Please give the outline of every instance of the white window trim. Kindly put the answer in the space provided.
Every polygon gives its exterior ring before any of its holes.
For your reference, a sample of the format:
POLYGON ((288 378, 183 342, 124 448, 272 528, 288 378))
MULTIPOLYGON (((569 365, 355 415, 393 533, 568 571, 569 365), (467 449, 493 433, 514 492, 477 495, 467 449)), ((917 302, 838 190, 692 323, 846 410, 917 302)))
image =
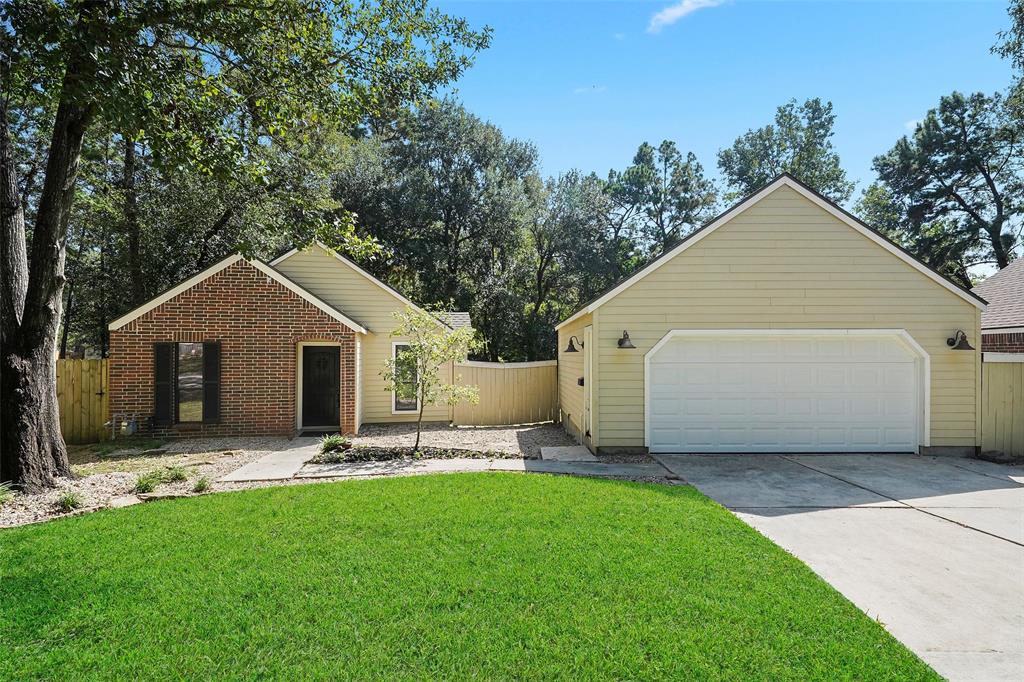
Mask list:
POLYGON ((990 352, 983 352, 983 362, 988 363, 1024 363, 1024 353, 990 352))
MULTIPOLYGON (((420 406, 418 391, 416 397, 416 404, 414 409, 400 410, 396 408, 397 396, 397 392, 393 390, 391 401, 391 411, 392 415, 408 415, 418 413, 420 406)), ((391 357, 393 364, 396 359, 396 349, 400 346, 411 346, 410 341, 393 341, 391 345, 391 357)))
POLYGON ((725 336, 729 335, 806 336, 878 336, 894 338, 900 341, 917 356, 919 396, 923 407, 922 414, 918 419, 918 430, 917 439, 920 447, 930 447, 930 356, 918 342, 904 329, 828 329, 770 328, 768 329, 674 329, 667 332, 644 356, 644 446, 650 448, 650 362, 653 355, 674 338, 682 336, 725 336))
MULTIPOLYGON (((302 422, 303 392, 303 349, 308 346, 329 346, 338 347, 340 352, 341 343, 334 341, 301 341, 297 343, 296 352, 296 394, 295 398, 296 410, 296 429, 300 432, 305 428, 302 422)), ((322 428, 329 425, 312 425, 308 428, 322 428)), ((341 428, 340 418, 338 428, 341 428)))

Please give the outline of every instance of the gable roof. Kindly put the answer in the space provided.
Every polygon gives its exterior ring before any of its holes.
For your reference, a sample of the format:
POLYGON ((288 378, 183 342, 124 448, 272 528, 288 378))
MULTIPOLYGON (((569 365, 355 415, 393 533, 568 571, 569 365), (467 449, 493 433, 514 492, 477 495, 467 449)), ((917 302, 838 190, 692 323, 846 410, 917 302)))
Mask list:
POLYGON ((113 331, 151 311, 171 299, 237 262, 244 261, 319 309, 324 313, 355 331, 364 334, 370 332, 364 326, 353 320, 336 308, 325 302, 270 266, 256 259, 247 259, 240 254, 236 253, 193 276, 113 321, 108 325, 108 329, 113 331))
POLYGON ((989 308, 982 313, 982 329, 991 329, 1024 327, 1024 258, 1019 258, 1006 267, 990 276, 971 290, 989 300, 989 308))
MULTIPOLYGON (((343 256, 320 240, 314 240, 311 244, 350 268, 406 305, 420 312, 426 312, 395 289, 359 266, 353 261, 343 256)), ((294 246, 284 253, 276 257, 269 263, 274 266, 304 250, 294 246)), ((452 324, 447 320, 438 319, 439 323, 450 329, 456 328, 456 324, 452 324)), ((465 315, 468 322, 469 313, 447 313, 451 315, 465 315)))
POLYGON ((986 308, 986 300, 962 287, 919 260, 904 249, 838 205, 787 173, 784 173, 757 191, 743 199, 703 226, 686 236, 677 246, 653 260, 637 272, 614 285, 604 293, 593 299, 554 327, 557 330, 583 315, 590 313, 704 238, 781 187, 787 186, 799 194, 948 290, 982 310, 986 308))
POLYGON ((453 329, 458 329, 464 327, 472 327, 470 312, 456 311, 445 312, 440 314, 446 318, 442 320, 444 322, 453 329))

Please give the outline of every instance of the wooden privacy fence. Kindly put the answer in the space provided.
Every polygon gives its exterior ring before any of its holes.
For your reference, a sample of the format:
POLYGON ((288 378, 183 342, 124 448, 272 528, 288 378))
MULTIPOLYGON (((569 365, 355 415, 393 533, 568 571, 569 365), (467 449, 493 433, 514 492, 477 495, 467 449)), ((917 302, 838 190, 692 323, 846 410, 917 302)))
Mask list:
POLYGON ((89 443, 106 439, 109 435, 103 425, 107 420, 108 396, 107 391, 108 369, 108 361, 104 359, 87 360, 83 359, 57 359, 57 393, 61 431, 67 443, 89 443))
POLYGON ((982 450, 998 450, 1008 454, 1024 456, 1024 354, 985 353, 982 368, 982 450))
POLYGON ((456 364, 455 373, 462 385, 476 385, 479 390, 479 404, 461 403, 454 408, 453 423, 460 425, 502 425, 532 423, 557 419, 558 398, 557 389, 557 362, 549 361, 517 363, 496 363, 471 361, 456 364))

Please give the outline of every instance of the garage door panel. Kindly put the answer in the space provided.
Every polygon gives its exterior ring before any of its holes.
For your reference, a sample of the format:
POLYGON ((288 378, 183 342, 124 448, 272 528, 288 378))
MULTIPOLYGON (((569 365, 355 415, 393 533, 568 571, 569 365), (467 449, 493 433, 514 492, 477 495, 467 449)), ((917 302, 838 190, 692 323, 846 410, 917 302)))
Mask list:
POLYGON ((916 360, 907 347, 895 337, 823 337, 791 335, 751 336, 731 337, 679 337, 668 342, 650 358, 649 433, 651 450, 666 452, 714 452, 911 451, 917 448, 917 423, 920 413, 916 360))

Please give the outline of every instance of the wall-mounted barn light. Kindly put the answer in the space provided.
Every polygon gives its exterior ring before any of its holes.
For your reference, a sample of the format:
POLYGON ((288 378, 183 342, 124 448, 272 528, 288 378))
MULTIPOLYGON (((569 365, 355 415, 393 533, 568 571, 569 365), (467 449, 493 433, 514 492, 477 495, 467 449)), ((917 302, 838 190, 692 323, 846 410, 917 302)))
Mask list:
POLYGON ((582 349, 585 344, 573 335, 569 340, 568 345, 564 351, 564 352, 569 353, 575 353, 580 351, 576 347, 573 342, 575 340, 579 345, 582 349))
POLYGON ((946 343, 954 350, 964 350, 971 351, 975 350, 968 342, 965 332, 961 330, 957 330, 953 337, 947 338, 946 343))
POLYGON ((620 349, 635 349, 635 347, 632 343, 629 337, 628 331, 623 330, 622 337, 617 340, 617 344, 620 349))

